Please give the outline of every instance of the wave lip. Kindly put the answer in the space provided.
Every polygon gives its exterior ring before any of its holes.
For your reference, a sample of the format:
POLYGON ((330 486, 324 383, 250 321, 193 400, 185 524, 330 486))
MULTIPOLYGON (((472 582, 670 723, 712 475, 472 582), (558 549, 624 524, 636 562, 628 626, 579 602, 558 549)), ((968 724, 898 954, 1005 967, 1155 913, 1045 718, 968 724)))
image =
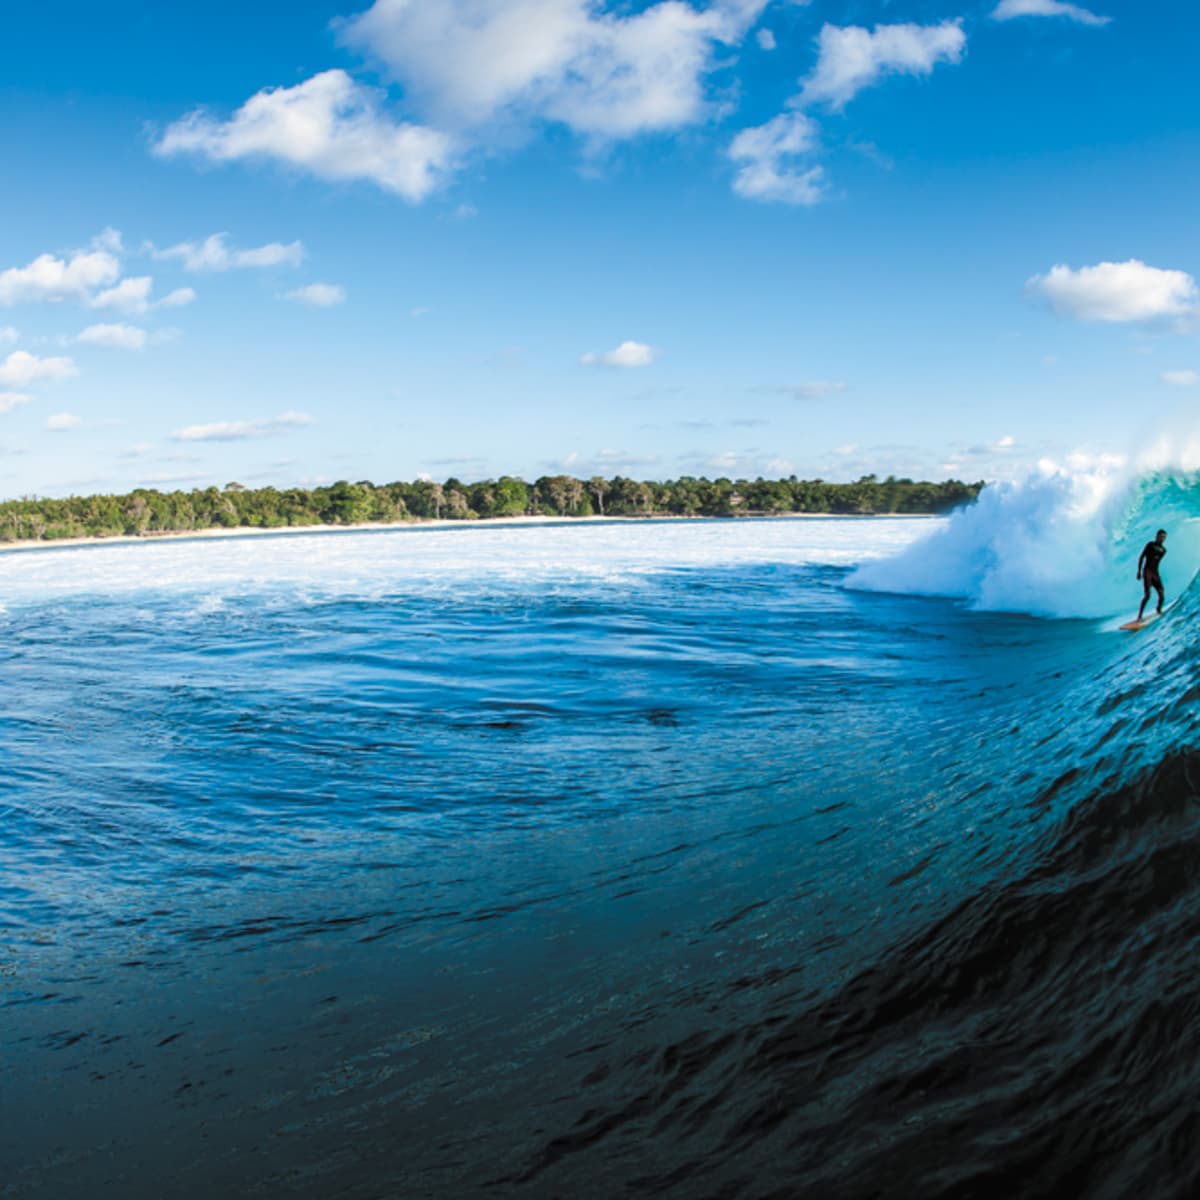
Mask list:
POLYGON ((1061 466, 1046 462, 1024 480, 988 485, 973 505, 959 510, 927 537, 888 559, 865 562, 851 575, 847 586, 861 590, 956 597, 978 610, 1020 612, 1043 617, 1101 618, 1136 609, 1142 594, 1135 567, 1142 546, 1160 527, 1168 529, 1168 556, 1162 573, 1169 589, 1177 596, 1190 582, 1200 561, 1200 474, 1162 469, 1139 473, 1109 460, 1096 465, 1061 466))

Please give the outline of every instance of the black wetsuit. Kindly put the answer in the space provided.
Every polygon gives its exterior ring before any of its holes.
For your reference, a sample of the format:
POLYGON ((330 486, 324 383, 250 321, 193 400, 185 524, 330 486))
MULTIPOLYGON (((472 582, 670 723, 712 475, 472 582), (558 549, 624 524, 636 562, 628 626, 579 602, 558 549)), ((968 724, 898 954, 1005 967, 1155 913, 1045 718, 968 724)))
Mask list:
POLYGON ((1161 580, 1159 570, 1159 564, 1166 553, 1166 548, 1156 541, 1152 541, 1147 543, 1142 553, 1145 563, 1143 574, 1145 582, 1152 586, 1156 585, 1161 586, 1161 580))
POLYGON ((1157 539, 1146 544, 1139 559, 1139 566, 1144 589, 1142 601, 1138 613, 1138 621, 1142 620, 1143 614, 1152 589, 1157 592, 1158 597, 1157 612, 1161 613, 1164 601, 1164 591, 1159 570, 1159 565, 1166 552, 1165 548, 1157 539))

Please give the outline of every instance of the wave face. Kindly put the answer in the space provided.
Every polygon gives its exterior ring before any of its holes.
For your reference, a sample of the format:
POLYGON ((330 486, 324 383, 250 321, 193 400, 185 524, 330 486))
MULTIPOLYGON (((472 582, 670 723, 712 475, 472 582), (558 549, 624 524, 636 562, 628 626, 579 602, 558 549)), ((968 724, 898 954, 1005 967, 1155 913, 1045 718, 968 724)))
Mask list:
MULTIPOLYGON (((452 529, 160 544, 0 555, 0 1047, 0 1196, 160 1196, 837 1197, 1191 1197, 1198 1193, 1200 866, 1200 590, 1192 586, 1148 633, 1118 634, 1107 619, 1057 621, 847 584, 984 526, 966 512, 947 521, 757 521, 452 529)), ((1099 576, 1157 522, 1171 527, 1170 581, 1183 579, 1187 480, 1153 476, 1108 497, 1080 521, 1098 534, 1099 576)), ((1061 478, 999 493, 987 503, 1008 512, 1072 490, 1061 478)))
POLYGON ((1161 526, 1168 528, 1168 555, 1162 571, 1177 595, 1190 581, 1200 563, 1200 512, 1195 473, 1179 469, 1142 472, 1112 465, 1070 470, 1047 465, 1022 481, 989 485, 974 504, 957 512, 934 533, 895 558, 868 563, 855 572, 849 585, 871 590, 962 598, 979 610, 1023 612, 1048 617, 1102 617, 1126 611, 1140 600, 1135 567, 1142 548, 1161 526))

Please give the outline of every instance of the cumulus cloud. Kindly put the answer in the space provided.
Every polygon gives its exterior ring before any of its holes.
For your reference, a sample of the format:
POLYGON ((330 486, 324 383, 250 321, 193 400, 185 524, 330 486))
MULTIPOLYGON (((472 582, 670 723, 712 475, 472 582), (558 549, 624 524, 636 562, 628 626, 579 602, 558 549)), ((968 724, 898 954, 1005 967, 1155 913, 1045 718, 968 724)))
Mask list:
POLYGON ((123 324, 96 324, 86 328, 76 337, 78 342, 108 347, 135 350, 140 350, 145 346, 148 336, 147 331, 139 327, 123 324))
POLYGON ((410 201, 421 201, 440 184, 452 165, 453 142, 446 134, 424 126, 393 121, 382 109, 380 91, 359 85, 342 69, 323 72, 294 87, 267 88, 254 95, 226 122, 198 110, 169 126, 153 148, 162 156, 189 154, 222 164, 243 159, 276 160, 333 181, 369 181, 410 201))
POLYGON ((1044 275, 1035 276, 1027 282, 1029 292, 1044 295, 1056 312, 1079 319, 1110 322, 1130 322, 1185 315, 1195 311, 1199 297, 1194 277, 1182 271, 1153 268, 1138 260, 1133 259, 1120 263, 1106 262, 1076 270, 1062 264, 1057 265, 1044 275))
MULTIPOLYGON (((23 303, 73 300, 95 309, 112 309, 134 313, 149 311, 153 279, 148 276, 122 279, 120 257, 124 252, 122 235, 110 227, 93 239, 89 248, 60 257, 50 254, 40 255, 26 266, 10 268, 0 272, 0 306, 23 303)), ((196 296, 192 289, 178 289, 160 302, 161 306, 173 307, 188 303, 196 296)), ((17 330, 4 326, 0 331, 0 343, 16 340, 17 330)))
POLYGON ((346 301, 346 292, 343 286, 325 283, 313 283, 286 293, 286 298, 313 307, 330 307, 340 305, 346 301))
POLYGON ((173 290, 157 303, 157 307, 166 308, 182 307, 191 304, 196 298, 196 293, 191 287, 183 287, 173 290))
POLYGON ((100 292, 87 299, 88 306, 94 309, 111 309, 131 313, 145 313, 150 307, 149 297, 153 286, 153 279, 148 276, 124 278, 115 286, 100 292))
POLYGON ((57 357, 43 358, 24 351, 14 351, 0 363, 0 386, 23 387, 35 382, 60 380, 79 374, 74 363, 69 357, 57 357))
POLYGON ((221 272, 241 268, 258 268, 282 265, 297 266, 303 261, 305 254, 301 241, 287 243, 273 242, 251 249, 236 249, 228 246, 228 233, 216 233, 199 243, 185 242, 154 252, 156 259, 179 259, 186 270, 193 272, 221 272))
POLYGON ((76 415, 68 412, 64 412, 48 417, 45 428, 54 432, 65 432, 75 429, 81 424, 81 419, 76 415))
POLYGON ((582 356, 580 362, 584 365, 595 365, 618 368, 636 368, 648 366, 655 361, 658 355, 656 350, 648 344, 632 341, 625 341, 612 350, 599 354, 589 353, 582 356))
POLYGON ((242 441, 282 434, 294 429, 314 424, 314 419, 309 415, 289 410, 277 417, 243 421, 229 421, 190 425, 175 431, 171 436, 176 441, 242 441))
POLYGON ((10 344, 16 342, 19 338, 19 331, 14 327, 8 326, 0 327, 0 343, 6 343, 10 344))
POLYGON ((757 32, 756 39, 760 48, 766 51, 774 51, 777 47, 777 41, 774 34, 771 30, 763 28, 757 32))
POLYGON ((120 262, 109 249, 91 249, 77 252, 69 258, 58 258, 50 254, 41 254, 26 266, 10 268, 0 272, 0 305, 8 306, 30 302, 58 302, 69 299, 83 300, 96 289, 106 287, 116 282, 120 275, 120 262))
POLYGON ((728 153, 730 158, 741 165, 734 179, 733 188, 736 193, 746 198, 810 206, 820 201, 824 194, 824 169, 819 165, 806 164, 803 159, 817 145, 817 127, 812 120, 800 112, 790 111, 779 115, 763 125, 742 130, 731 143, 728 153))
POLYGON ((857 26, 841 27, 825 24, 818 38, 819 55, 816 66, 804 82, 801 98, 803 104, 827 103, 835 109, 841 109, 858 93, 890 74, 929 75, 939 63, 959 63, 967 42, 959 19, 930 26, 911 24, 878 25, 873 31, 857 26))
POLYGON ((19 406, 25 405, 32 400, 32 396, 28 394, 5 391, 0 391, 0 413, 5 413, 19 406))
POLYGON ((1163 382, 1171 386, 1190 387, 1200 383, 1200 373, 1190 369, 1170 370, 1162 372, 1160 377, 1163 382))
POLYGON ((819 143, 817 124, 801 110, 822 103, 838 111, 859 92, 889 74, 929 75, 939 62, 959 63, 967 42, 959 20, 928 26, 912 24, 879 25, 873 29, 824 25, 818 39, 818 60, 813 70, 802 82, 802 91, 789 102, 789 108, 765 124, 740 131, 729 147, 729 157, 740 165, 733 183, 734 192, 749 199, 808 206, 820 202, 827 192, 825 170, 812 160, 819 143))
POLYGON ((1029 16, 1060 17, 1082 24, 1093 26, 1102 26, 1110 23, 1111 17, 1098 15, 1083 7, 1060 0, 1002 0, 991 14, 992 19, 1002 21, 1029 16))
POLYGON ((377 0, 366 12, 342 24, 343 42, 383 64, 393 79, 402 84, 409 99, 439 127, 462 131, 504 118, 557 121, 584 135, 605 139, 627 137, 646 131, 674 129, 699 119, 708 109, 704 78, 713 67, 716 47, 739 42, 766 6, 767 0, 715 0, 702 10, 680 0, 664 0, 629 14, 599 11, 593 0, 508 0, 503 4, 482 4, 477 0, 377 0))
POLYGON ((423 200, 450 176, 466 150, 495 142, 494 127, 557 123, 595 143, 681 128, 720 110, 710 95, 709 74, 722 65, 719 50, 740 43, 766 7, 769 0, 658 0, 636 11, 607 11, 595 0, 376 0, 363 13, 339 23, 341 42, 377 63, 404 92, 405 102, 420 123, 399 120, 387 110, 382 92, 359 85, 343 70, 325 71, 295 86, 260 90, 226 121, 200 109, 169 125, 153 148, 162 155, 190 154, 218 163, 257 158, 284 162, 329 180, 368 180, 413 202, 423 200))

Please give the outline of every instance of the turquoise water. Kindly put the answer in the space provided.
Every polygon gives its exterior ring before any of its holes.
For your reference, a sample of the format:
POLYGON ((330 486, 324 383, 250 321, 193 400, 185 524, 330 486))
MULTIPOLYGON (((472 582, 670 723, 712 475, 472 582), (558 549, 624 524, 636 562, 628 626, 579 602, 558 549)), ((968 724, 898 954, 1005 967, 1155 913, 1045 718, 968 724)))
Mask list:
POLYGON ((492 526, 90 547, 4 555, 0 697, 0 1196, 1122 1195, 1151 1178, 1158 1196, 1186 1195, 1196 1180, 1187 1145, 1198 1066, 1186 1032, 1199 1004, 1186 964, 1200 927, 1195 877, 1193 598, 1189 592, 1149 639, 1115 634, 1111 617, 1056 619, 974 610, 957 599, 860 589, 861 564, 881 564, 945 526, 922 521, 777 520, 492 526))

